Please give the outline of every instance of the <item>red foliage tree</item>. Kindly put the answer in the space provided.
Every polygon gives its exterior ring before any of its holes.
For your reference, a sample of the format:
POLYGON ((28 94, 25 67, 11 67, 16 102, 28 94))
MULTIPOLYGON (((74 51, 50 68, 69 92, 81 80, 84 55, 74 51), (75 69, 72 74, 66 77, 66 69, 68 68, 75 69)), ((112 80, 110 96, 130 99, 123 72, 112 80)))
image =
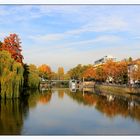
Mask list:
POLYGON ((5 50, 11 53, 12 58, 14 58, 17 62, 22 63, 23 63, 22 60, 23 62, 23 57, 21 53, 22 49, 21 51, 21 44, 20 46, 21 43, 19 38, 17 34, 9 34, 11 35, 5 38, 3 43, 2 44, 2 48, 0 49, 5 50))

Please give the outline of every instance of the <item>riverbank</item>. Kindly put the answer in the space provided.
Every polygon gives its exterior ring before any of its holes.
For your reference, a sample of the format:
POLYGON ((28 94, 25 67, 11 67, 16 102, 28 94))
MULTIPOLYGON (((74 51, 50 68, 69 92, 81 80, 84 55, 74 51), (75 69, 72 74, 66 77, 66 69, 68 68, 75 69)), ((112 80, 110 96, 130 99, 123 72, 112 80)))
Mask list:
POLYGON ((129 94, 140 95, 140 88, 127 87, 123 87, 110 85, 105 85, 95 84, 94 88, 95 86, 95 90, 97 90, 99 92, 116 93, 119 94, 129 94))

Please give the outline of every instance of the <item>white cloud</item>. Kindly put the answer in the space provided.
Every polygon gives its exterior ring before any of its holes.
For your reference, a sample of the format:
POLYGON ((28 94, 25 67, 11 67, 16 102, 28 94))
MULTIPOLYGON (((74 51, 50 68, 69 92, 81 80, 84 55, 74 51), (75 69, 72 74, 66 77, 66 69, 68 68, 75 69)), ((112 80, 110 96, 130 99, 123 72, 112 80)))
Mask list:
POLYGON ((123 19, 115 17, 103 17, 105 18, 101 18, 95 23, 94 23, 91 21, 88 23, 76 29, 72 29, 64 32, 62 33, 57 33, 44 35, 30 36, 29 38, 33 39, 33 40, 37 41, 41 40, 42 41, 46 41, 61 40, 65 38, 66 37, 73 36, 74 38, 74 35, 80 35, 84 33, 93 32, 102 32, 111 31, 116 32, 121 31, 128 30, 128 25, 123 19))
MULTIPOLYGON (((60 48, 58 49, 62 48, 66 48, 70 47, 75 48, 75 46, 85 47, 86 46, 90 44, 94 44, 93 45, 96 43, 112 43, 117 42, 122 40, 122 38, 118 36, 112 35, 103 35, 96 37, 96 38, 79 41, 76 41, 64 43, 63 42, 59 45, 52 45, 51 48, 57 48, 55 49, 60 48)), ((63 39, 66 35, 65 33, 63 34, 51 34, 43 36, 31 36, 30 38, 36 41, 38 41, 42 42, 47 43, 47 41, 50 41, 63 40, 63 39)))
POLYGON ((72 42, 72 43, 70 42, 65 44, 47 47, 37 47, 35 50, 34 48, 24 51, 25 54, 24 55, 26 59, 25 62, 32 63, 39 65, 43 63, 49 64, 52 68, 53 70, 57 70, 58 66, 64 66, 66 69, 67 70, 72 67, 80 63, 83 64, 92 64, 96 59, 105 55, 114 53, 113 56, 115 53, 114 51, 112 52, 113 49, 108 49, 108 47, 105 48, 101 50, 102 49, 96 49, 96 51, 94 51, 94 46, 96 46, 98 42, 101 42, 105 44, 108 42, 116 42, 120 40, 120 38, 116 36, 100 36, 94 39, 82 41, 72 42), (89 52, 89 50, 84 51, 80 51, 80 48, 84 47, 83 48, 88 46, 88 44, 93 44, 92 47, 92 48, 89 52), (77 46, 79 47, 79 51, 75 51, 75 47, 77 46))
POLYGON ((97 42, 103 43, 107 43, 108 42, 109 43, 119 41, 122 39, 118 36, 112 35, 103 35, 98 37, 97 37, 93 39, 89 40, 80 41, 71 43, 68 45, 82 45, 94 43, 99 43, 97 42))
MULTIPOLYGON (((41 5, 37 6, 28 5, 24 6, 0 6, 0 16, 1 31, 17 31, 25 37, 25 48, 23 47, 25 62, 38 64, 45 63, 49 64, 55 68, 60 65, 66 67, 67 69, 79 63, 87 64, 92 63, 97 59, 104 55, 111 54, 117 57, 122 58, 126 56, 138 56, 139 52, 139 44, 137 48, 133 46, 135 40, 129 40, 130 38, 134 39, 133 36, 139 35, 139 29, 140 25, 138 21, 139 19, 139 12, 135 12, 135 10, 130 7, 123 10, 120 8, 115 8, 112 6, 103 6, 102 5, 103 9, 98 6, 77 6, 73 5, 67 6, 41 5), (129 47, 125 47, 121 44, 129 45, 129 47), (125 43, 127 36, 129 41, 125 43), (137 31, 137 34, 134 32, 131 31, 137 31), (129 43, 131 41, 131 48, 129 43), (56 26, 52 29, 53 25, 56 26), (42 19, 39 17, 43 17, 42 19), (57 27, 57 31, 55 30, 57 27), (57 32, 59 29, 59 33, 57 32), (35 43, 32 41, 36 41, 35 43), (137 49, 137 51, 133 50, 137 49)), ((0 37, 3 37, 4 33, 0 33, 0 37)), ((138 43, 139 36, 135 38, 138 43)))
POLYGON ((45 42, 50 41, 54 41, 63 39, 64 35, 62 34, 57 33, 55 34, 41 35, 33 36, 29 36, 29 38, 34 40, 37 41, 41 42, 44 41, 45 42))
POLYGON ((115 32, 127 30, 128 28, 128 23, 126 22, 122 19, 117 17, 112 17, 112 16, 110 17, 102 17, 96 20, 98 21, 94 22, 91 21, 85 25, 84 25, 78 29, 72 30, 67 32, 67 33, 72 34, 79 34, 87 32, 98 32, 113 31, 115 32))

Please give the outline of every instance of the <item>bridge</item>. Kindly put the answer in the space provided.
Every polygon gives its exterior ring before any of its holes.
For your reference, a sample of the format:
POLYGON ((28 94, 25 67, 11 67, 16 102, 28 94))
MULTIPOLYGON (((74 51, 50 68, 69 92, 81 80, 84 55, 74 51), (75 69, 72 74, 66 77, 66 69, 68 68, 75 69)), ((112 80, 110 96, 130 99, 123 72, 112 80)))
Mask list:
MULTIPOLYGON (((58 84, 58 83, 62 85, 67 85, 67 83, 69 87, 69 82, 72 80, 43 80, 42 82, 41 80, 40 87, 41 88, 46 88, 54 86, 58 84)), ((76 84, 75 86, 78 87, 85 88, 83 87, 93 88, 95 86, 95 82, 91 81, 87 81, 81 82, 79 80, 79 82, 76 80, 74 80, 76 84)))
POLYGON ((71 80, 43 80, 45 81, 41 81, 41 83, 50 82, 69 82, 71 80))
POLYGON ((40 88, 47 88, 52 86, 56 84, 57 83, 63 83, 64 82, 68 84, 70 80, 42 80, 40 83, 40 88))

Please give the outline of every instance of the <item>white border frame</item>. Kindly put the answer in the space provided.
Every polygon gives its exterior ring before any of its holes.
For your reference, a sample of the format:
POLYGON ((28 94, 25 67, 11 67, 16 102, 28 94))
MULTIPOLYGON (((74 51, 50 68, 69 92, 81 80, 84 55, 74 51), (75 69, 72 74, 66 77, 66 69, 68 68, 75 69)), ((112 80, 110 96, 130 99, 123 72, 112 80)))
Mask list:
MULTIPOLYGON (((112 4, 140 4, 140 0, 0 0, 0 4, 105 4, 103 5, 112 4)), ((133 140, 131 139, 139 140, 140 138, 139 136, 93 136, 95 135, 91 136, 46 136, 26 136, 23 135, 19 136, 0 136, 1 139, 12 140, 17 140, 21 139, 24 140, 29 139, 36 140, 40 139, 45 140, 47 139, 52 140, 72 140, 70 139, 77 140, 91 140, 95 139, 104 140, 113 140, 111 139, 120 140, 133 140)))
POLYGON ((140 4, 140 0, 0 0, 0 4, 140 4))

